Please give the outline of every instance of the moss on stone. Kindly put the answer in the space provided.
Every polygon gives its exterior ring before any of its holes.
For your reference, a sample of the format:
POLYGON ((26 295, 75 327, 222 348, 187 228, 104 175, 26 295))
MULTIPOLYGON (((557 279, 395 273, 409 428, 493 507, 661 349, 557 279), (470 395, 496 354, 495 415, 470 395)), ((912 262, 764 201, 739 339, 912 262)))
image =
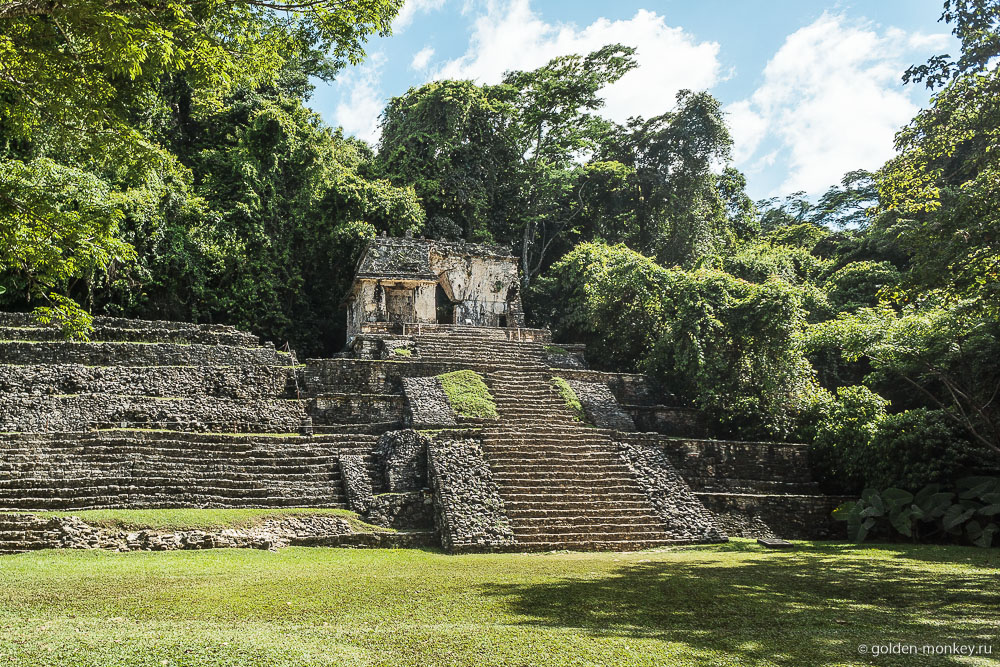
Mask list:
POLYGON ((413 356, 412 355, 412 351, 407 348, 400 347, 393 349, 393 356, 409 357, 413 356))
POLYGON ((575 420, 581 422, 586 422, 586 415, 583 406, 576 393, 564 378, 558 377, 552 377, 552 384, 563 399, 565 403, 572 413, 575 420))
POLYGON ((476 372, 469 370, 461 370, 443 374, 438 376, 450 405, 458 416, 465 417, 495 419, 499 417, 495 403, 483 378, 476 372))
POLYGON ((557 345, 545 344, 543 348, 546 354, 552 355, 567 356, 570 354, 569 351, 562 347, 557 345))

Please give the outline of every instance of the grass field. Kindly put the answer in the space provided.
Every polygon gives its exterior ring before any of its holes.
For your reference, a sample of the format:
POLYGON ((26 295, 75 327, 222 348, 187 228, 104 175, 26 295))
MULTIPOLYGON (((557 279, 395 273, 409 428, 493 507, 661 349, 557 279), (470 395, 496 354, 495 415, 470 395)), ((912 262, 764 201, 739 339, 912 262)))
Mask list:
POLYGON ((1000 550, 898 546, 863 547, 828 543, 801 543, 791 552, 765 551, 748 541, 632 554, 523 554, 448 556, 432 551, 289 548, 278 553, 228 550, 150 553, 42 552, 0 558, 0 665, 491 665, 783 665, 803 667, 830 665, 1000 665, 1000 550), (858 644, 952 644, 989 644, 994 654, 977 658, 860 655, 858 644))

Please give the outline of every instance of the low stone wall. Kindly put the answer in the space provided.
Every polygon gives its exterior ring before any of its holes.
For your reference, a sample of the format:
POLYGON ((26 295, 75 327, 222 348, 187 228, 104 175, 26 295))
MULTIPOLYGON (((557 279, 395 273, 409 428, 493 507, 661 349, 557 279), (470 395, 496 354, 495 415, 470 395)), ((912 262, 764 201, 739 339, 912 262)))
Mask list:
POLYGON ((750 493, 787 493, 810 494, 817 493, 817 487, 812 481, 806 444, 725 441, 715 440, 662 438, 652 434, 637 434, 632 441, 644 441, 661 448, 696 491, 750 493))
POLYGON ((277 437, 207 435, 153 432, 108 431, 79 434, 0 435, 0 508, 23 510, 54 509, 193 507, 344 507, 338 459, 341 451, 362 453, 373 446, 374 436, 277 437))
POLYGON ((456 440, 442 439, 430 441, 428 445, 429 476, 435 496, 435 520, 443 547, 452 552, 508 550, 515 544, 513 532, 495 481, 483 454, 480 442, 472 439, 456 440))
POLYGON ((440 381, 437 376, 425 377, 403 378, 403 390, 407 405, 407 423, 414 428, 448 427, 457 425, 455 414, 449 403, 440 381))
POLYGON ((41 364, 78 364, 88 366, 189 366, 290 365, 293 361, 290 355, 276 352, 272 346, 266 346, 252 348, 215 345, 160 343, 119 343, 39 342, 8 341, 0 343, 0 364, 36 365, 41 364))
POLYGON ((91 394, 31 396, 14 394, 0 397, 0 432, 73 432, 120 427, 165 429, 191 431, 297 433, 311 425, 302 401, 278 399, 168 398, 91 394))
POLYGON ((671 539, 715 542, 726 540, 726 535, 720 531, 712 515, 694 495, 687 484, 661 449, 655 446, 628 443, 619 441, 615 443, 620 458, 630 469, 644 490, 651 503, 666 526, 666 533, 671 539))
POLYGON ((229 366, 87 366, 76 364, 42 364, 38 365, 0 365, 0 394, 77 394, 98 393, 158 397, 177 397, 208 396, 238 399, 256 399, 280 397, 284 395, 293 370, 286 366, 247 365, 229 366))
POLYGON ((343 394, 331 394, 308 399, 306 409, 313 422, 317 425, 350 424, 363 424, 379 422, 392 422, 401 424, 405 417, 405 398, 400 394, 373 394, 345 393, 343 394))
POLYGON ((786 539, 806 539, 811 540, 846 539, 846 527, 844 523, 833 520, 831 512, 848 498, 817 495, 774 495, 707 493, 695 493, 698 499, 712 512, 721 528, 731 537, 744 537, 748 538, 775 537, 786 539))
POLYGON ((467 367, 459 364, 420 361, 348 359, 308 359, 299 376, 299 384, 306 395, 347 392, 380 394, 385 393, 399 393, 402 389, 402 378, 407 377, 430 377, 467 367))
POLYGON ((635 425, 631 418, 620 406, 607 385, 597 382, 588 382, 576 380, 568 380, 568 384, 573 389, 580 401, 586 414, 588 421, 596 427, 621 431, 635 431, 635 425))
POLYGON ((619 403, 623 405, 652 405, 672 402, 673 398, 670 394, 659 393, 646 376, 638 374, 620 373, 614 373, 591 370, 559 368, 553 370, 554 374, 569 381, 593 383, 598 383, 606 385, 619 403))
POLYGON ((346 518, 318 514, 312 515, 304 514, 264 520, 259 524, 247 527, 173 531, 151 530, 126 530, 94 526, 74 516, 53 517, 42 514, 0 514, 0 553, 15 553, 39 549, 65 548, 70 549, 106 549, 120 552, 137 551, 162 551, 219 548, 246 548, 274 550, 289 546, 376 547, 384 548, 428 546, 434 542, 433 533, 356 532, 346 518))
POLYGON ((659 405, 624 405, 623 407, 631 417, 638 431, 653 432, 674 437, 701 438, 707 436, 707 430, 701 419, 700 413, 696 409, 659 405))

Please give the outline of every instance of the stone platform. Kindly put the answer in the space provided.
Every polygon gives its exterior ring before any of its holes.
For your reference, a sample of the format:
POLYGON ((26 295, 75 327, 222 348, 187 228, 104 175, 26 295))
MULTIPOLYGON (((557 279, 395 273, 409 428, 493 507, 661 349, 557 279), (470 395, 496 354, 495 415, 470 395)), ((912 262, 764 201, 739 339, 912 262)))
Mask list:
MULTIPOLYGON (((553 346, 550 333, 541 329, 371 323, 338 358, 298 360, 249 334, 228 327, 96 318, 94 340, 86 343, 61 341, 56 332, 24 315, 0 313, 0 510, 35 512, 39 528, 24 528, 24 548, 75 545, 36 537, 52 528, 44 511, 110 508, 234 507, 329 507, 350 509, 374 524, 434 535, 433 541, 452 551, 587 549, 629 550, 682 543, 725 540, 727 535, 806 538, 834 536, 827 510, 839 500, 820 495, 808 476, 805 449, 799 445, 705 441, 697 415, 639 375, 589 371, 582 346, 553 346), (485 381, 499 418, 467 418, 453 410, 436 377, 457 370, 474 370, 485 381), (569 406, 553 380, 560 377, 580 400, 583 417, 569 406)), ((8 550, 16 550, 16 527, 3 534, 8 550)), ((119 537, 97 539, 97 546, 121 545, 119 537)), ((197 537, 198 544, 223 544, 216 539, 197 537)))

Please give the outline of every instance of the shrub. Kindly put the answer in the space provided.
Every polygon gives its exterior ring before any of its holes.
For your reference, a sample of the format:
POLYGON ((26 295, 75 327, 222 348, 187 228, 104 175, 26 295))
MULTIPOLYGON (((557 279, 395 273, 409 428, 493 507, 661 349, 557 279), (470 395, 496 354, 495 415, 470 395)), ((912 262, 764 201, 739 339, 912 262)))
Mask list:
POLYGON ((443 374, 438 376, 449 403, 457 415, 464 417, 496 419, 499 417, 496 406, 485 382, 479 374, 470 370, 462 370, 443 374))
POLYGON ((810 448, 810 462, 815 478, 828 493, 857 493, 864 486, 865 474, 864 467, 870 458, 869 449, 879 424, 885 419, 888 402, 864 386, 838 387, 835 399, 829 407, 827 414, 820 419, 816 429, 816 436, 810 448))
POLYGON ((959 477, 967 474, 981 462, 962 428, 942 410, 916 409, 888 416, 878 424, 863 463, 865 486, 880 489, 895 487, 916 491, 932 483, 952 484, 959 477))
POLYGON ((846 521, 849 539, 860 542, 873 532, 883 535, 891 534, 890 527, 900 534, 914 540, 925 539, 967 541, 984 548, 990 547, 995 537, 1000 531, 995 519, 1000 513, 1000 478, 978 476, 959 479, 951 490, 944 491, 941 484, 928 485, 915 494, 894 487, 880 492, 870 488, 864 490, 859 500, 846 502, 833 512, 834 519, 846 521))
POLYGON ((581 422, 586 422, 586 417, 585 412, 581 402, 573 389, 565 379, 560 377, 552 377, 552 383, 572 413, 575 420, 581 422))

